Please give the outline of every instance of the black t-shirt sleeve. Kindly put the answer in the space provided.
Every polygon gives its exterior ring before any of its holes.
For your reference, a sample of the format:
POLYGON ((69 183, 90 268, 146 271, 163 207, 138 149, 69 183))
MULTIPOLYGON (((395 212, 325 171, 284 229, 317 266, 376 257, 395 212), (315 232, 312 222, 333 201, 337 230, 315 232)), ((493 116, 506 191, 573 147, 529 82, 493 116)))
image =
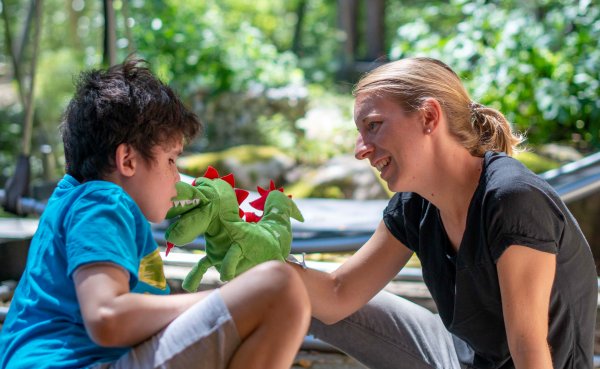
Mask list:
POLYGON ((522 183, 513 183, 509 186, 504 186, 500 189, 489 191, 484 201, 484 214, 488 243, 494 263, 510 245, 520 245, 530 247, 545 252, 556 254, 564 231, 564 217, 553 197, 548 193, 532 184, 522 183))
POLYGON ((419 230, 418 226, 422 211, 423 201, 419 196, 413 193, 396 193, 392 198, 383 213, 383 219, 384 223, 392 235, 411 250, 416 252, 419 244, 418 239, 419 230))

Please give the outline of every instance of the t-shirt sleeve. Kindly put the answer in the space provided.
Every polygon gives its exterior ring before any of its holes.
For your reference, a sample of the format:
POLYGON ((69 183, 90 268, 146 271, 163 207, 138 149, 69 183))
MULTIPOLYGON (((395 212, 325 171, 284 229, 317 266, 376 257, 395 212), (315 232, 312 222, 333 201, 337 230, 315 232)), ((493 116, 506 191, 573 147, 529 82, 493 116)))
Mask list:
POLYGON ((408 193, 396 193, 389 202, 383 213, 383 220, 390 233, 404 245, 413 251, 419 251, 414 248, 418 247, 418 228, 409 221, 412 219, 420 219, 420 215, 415 213, 420 211, 419 201, 414 198, 414 194, 408 193))
POLYGON ((130 208, 130 204, 121 193, 109 191, 94 191, 79 199, 73 204, 65 221, 66 235, 67 272, 69 276, 79 267, 86 264, 98 262, 114 263, 124 268, 130 274, 130 288, 136 285, 138 264, 137 251, 135 245, 135 228, 136 220, 130 208))
POLYGON ((559 244, 564 230, 564 217, 559 207, 551 196, 542 190, 530 184, 520 183, 513 183, 510 188, 498 189, 489 192, 485 199, 484 214, 486 225, 488 243, 492 257, 496 262, 505 250, 512 245, 519 245, 554 254, 558 253, 559 244))

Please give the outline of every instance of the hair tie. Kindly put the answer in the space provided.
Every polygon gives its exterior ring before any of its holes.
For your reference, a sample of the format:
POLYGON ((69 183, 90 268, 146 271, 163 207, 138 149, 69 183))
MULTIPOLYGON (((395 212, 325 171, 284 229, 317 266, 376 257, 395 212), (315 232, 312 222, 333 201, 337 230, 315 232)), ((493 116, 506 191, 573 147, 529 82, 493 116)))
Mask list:
POLYGON ((469 104, 469 109, 473 112, 475 112, 482 108, 484 108, 484 105, 481 104, 474 101, 471 101, 469 104))
POLYGON ((474 101, 471 101, 468 106, 471 114, 470 115, 470 122, 473 127, 478 120, 480 116, 480 110, 485 106, 481 104, 474 101))

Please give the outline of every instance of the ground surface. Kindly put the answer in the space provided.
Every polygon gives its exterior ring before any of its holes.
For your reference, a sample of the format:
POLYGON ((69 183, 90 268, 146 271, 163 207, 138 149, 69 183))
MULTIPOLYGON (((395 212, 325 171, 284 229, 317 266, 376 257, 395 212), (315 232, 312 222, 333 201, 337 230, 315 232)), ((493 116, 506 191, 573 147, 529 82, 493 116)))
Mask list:
MULTIPOLYGON (((341 353, 332 351, 319 351, 311 349, 302 349, 298 354, 291 369, 362 369, 366 368, 353 359, 341 353)), ((429 293, 423 284, 418 282, 395 281, 390 283, 386 288, 390 292, 400 295, 433 310, 435 309, 431 300, 429 293)), ((173 278, 169 280, 171 286, 174 292, 179 292, 180 276, 187 272, 187 268, 178 269, 166 268, 168 276, 170 273, 173 278)), ((1 316, 2 309, 9 306, 10 296, 4 288, 4 292, 0 294, 0 331, 2 327, 3 316, 1 316)), ((596 321, 596 330, 595 351, 596 355, 600 354, 600 311, 596 321)), ((214 287, 219 284, 218 279, 213 276, 202 281, 207 283, 204 288, 214 287)), ((11 288, 14 288, 14 283, 10 283, 11 288)), ((600 363, 595 367, 600 369, 600 363)))

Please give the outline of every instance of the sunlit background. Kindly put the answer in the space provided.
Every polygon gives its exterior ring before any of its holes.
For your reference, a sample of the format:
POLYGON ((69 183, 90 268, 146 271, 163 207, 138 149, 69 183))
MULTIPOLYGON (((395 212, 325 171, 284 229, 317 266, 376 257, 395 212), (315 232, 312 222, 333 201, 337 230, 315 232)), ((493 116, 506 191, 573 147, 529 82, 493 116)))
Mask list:
POLYGON ((206 134, 188 147, 188 154, 209 153, 213 156, 187 157, 180 162, 181 171, 196 176, 210 163, 225 170, 237 170, 236 163, 262 162, 254 173, 247 173, 249 187, 260 183, 257 170, 295 188, 299 196, 380 198, 388 195, 383 190, 370 193, 354 188, 343 175, 326 182, 315 170, 342 160, 351 152, 354 139, 351 88, 361 74, 380 63, 412 55, 427 55, 442 59, 462 75, 474 99, 501 109, 519 130, 527 134, 530 151, 544 156, 527 163, 538 173, 600 149, 600 44, 600 8, 592 1, 454 1, 262 0, 141 0, 119 1, 47 0, 41 1, 1 0, 4 27, 0 31, 0 187, 13 173, 17 156, 23 148, 23 130, 31 73, 31 62, 36 56, 31 143, 32 183, 60 178, 64 167, 57 128, 64 108, 73 91, 73 77, 81 70, 122 61, 130 52, 146 59, 161 78, 175 88, 207 125, 206 134), (41 25, 39 47, 34 54, 35 28, 41 25), (40 17, 35 14, 36 3, 41 3, 40 17))

